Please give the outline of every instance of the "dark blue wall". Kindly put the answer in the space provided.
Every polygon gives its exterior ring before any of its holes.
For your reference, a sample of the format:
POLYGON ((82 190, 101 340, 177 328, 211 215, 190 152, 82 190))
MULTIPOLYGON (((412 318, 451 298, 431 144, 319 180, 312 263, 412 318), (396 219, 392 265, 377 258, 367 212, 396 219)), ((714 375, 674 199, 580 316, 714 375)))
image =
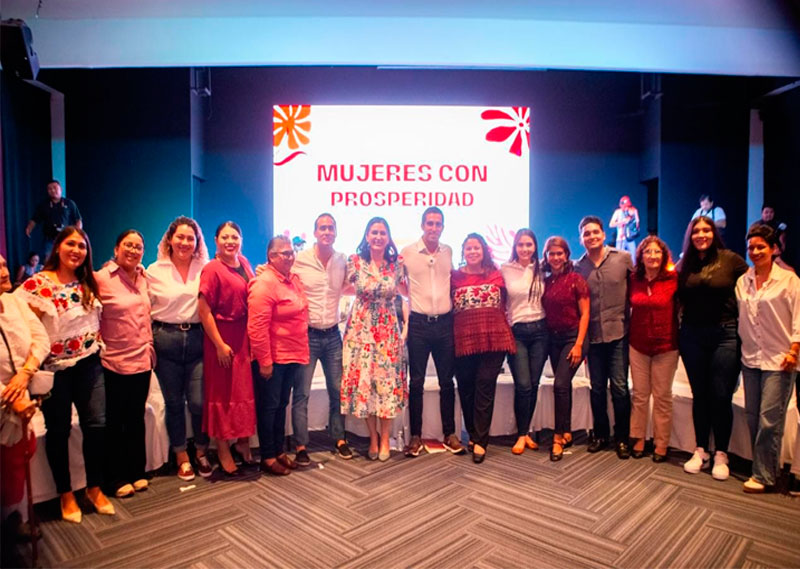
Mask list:
POLYGON ((84 219, 84 225, 92 241, 96 266, 111 257, 115 238, 123 230, 133 226, 145 235, 146 245, 145 263, 155 260, 157 244, 170 221, 179 214, 192 215, 190 159, 189 73, 187 69, 160 70, 45 70, 39 76, 39 80, 65 93, 66 149, 66 173, 70 197, 78 204, 84 219))
MULTIPOLYGON (((659 176, 659 230, 673 249, 679 249, 684 228, 701 192, 713 192, 729 216, 729 241, 740 250, 745 224, 749 108, 753 98, 753 80, 744 78, 664 76, 662 97, 658 105, 641 101, 639 74, 553 71, 383 70, 372 68, 215 68, 211 70, 211 96, 191 110, 188 69, 74 70, 44 70, 39 78, 65 94, 67 181, 70 196, 79 203, 99 259, 108 258, 116 233, 131 225, 142 230, 147 241, 146 263, 155 258, 155 246, 170 220, 181 213, 196 216, 210 239, 217 223, 230 218, 243 225, 246 255, 256 262, 264 260, 264 245, 273 232, 271 225, 272 143, 271 126, 272 104, 385 104, 526 105, 531 107, 531 226, 541 239, 556 233, 568 238, 576 256, 580 254, 576 225, 583 215, 596 214, 608 220, 622 194, 630 195, 647 228, 647 194, 641 180, 659 176)), ((319 213, 309 208, 309 220, 319 213)), ((299 199, 297 207, 309 207, 299 199)), ((341 244, 348 251, 354 244, 341 244)))

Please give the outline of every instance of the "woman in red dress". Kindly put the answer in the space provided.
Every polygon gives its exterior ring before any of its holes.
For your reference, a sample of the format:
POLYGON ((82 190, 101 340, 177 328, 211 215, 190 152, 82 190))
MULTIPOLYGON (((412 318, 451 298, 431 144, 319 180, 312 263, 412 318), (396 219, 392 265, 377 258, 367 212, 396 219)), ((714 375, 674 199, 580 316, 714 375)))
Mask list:
POLYGON ((253 464, 248 438, 255 433, 255 406, 250 361, 250 348, 247 333, 247 283, 254 275, 249 263, 240 253, 242 239, 240 227, 234 222, 226 221, 217 228, 215 238, 217 251, 215 259, 204 266, 200 278, 198 311, 205 332, 204 343, 204 369, 205 389, 203 423, 204 431, 216 441, 220 465, 226 475, 234 476, 239 473, 231 453, 228 441, 237 438, 236 447, 246 463, 253 464))

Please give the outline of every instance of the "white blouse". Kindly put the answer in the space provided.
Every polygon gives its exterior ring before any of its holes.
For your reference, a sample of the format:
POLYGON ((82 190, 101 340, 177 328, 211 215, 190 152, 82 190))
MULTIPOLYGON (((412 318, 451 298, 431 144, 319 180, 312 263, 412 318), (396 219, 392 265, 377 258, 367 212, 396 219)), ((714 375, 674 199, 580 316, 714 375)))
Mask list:
POLYGON ((13 294, 1 294, 0 301, 2 308, 0 315, 0 325, 9 345, 14 364, 12 368, 9 351, 3 342, 0 346, 0 381, 5 384, 12 378, 14 366, 18 372, 24 365, 29 355, 33 355, 41 364, 49 354, 50 348, 50 341, 45 327, 22 298, 13 294))
POLYGON ((760 289, 756 290, 755 273, 752 267, 737 281, 735 290, 739 312, 738 332, 742 342, 742 364, 753 369, 778 371, 792 343, 800 342, 800 278, 792 272, 784 269, 773 263, 770 275, 760 289))
POLYGON ((151 314, 152 320, 171 324, 194 323, 199 323, 198 302, 200 275, 205 262, 198 259, 192 259, 185 283, 177 269, 170 259, 162 259, 151 264, 147 269, 147 277, 148 287, 151 304, 151 314))
POLYGON ((32 307, 42 312, 41 321, 47 331, 50 346, 49 353, 41 367, 49 371, 59 371, 72 366, 82 359, 97 352, 103 347, 100 337, 100 316, 102 307, 98 299, 94 298, 89 308, 85 308, 82 303, 83 295, 81 286, 77 281, 65 284, 54 281, 42 273, 37 273, 22 284, 13 294, 32 307))
POLYGON ((531 285, 533 281, 533 264, 531 263, 524 267, 516 261, 512 261, 503 264, 500 269, 506 286, 507 294, 506 306, 508 318, 511 324, 533 322, 545 318, 545 312, 541 302, 541 297, 544 291, 544 284, 541 272, 538 277, 539 283, 534 285, 531 295, 531 285))

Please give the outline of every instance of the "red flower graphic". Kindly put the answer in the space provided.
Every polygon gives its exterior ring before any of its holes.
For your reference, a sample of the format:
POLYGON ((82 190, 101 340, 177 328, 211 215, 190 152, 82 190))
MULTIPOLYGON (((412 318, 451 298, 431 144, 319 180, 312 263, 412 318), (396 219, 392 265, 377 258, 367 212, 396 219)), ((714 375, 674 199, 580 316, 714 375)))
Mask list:
POLYGON ((46 287, 44 287, 39 291, 40 296, 45 297, 45 298, 52 297, 52 293, 53 294, 51 289, 46 287))
POLYGON ((27 291, 34 291, 37 285, 35 280, 31 279, 24 281, 23 288, 27 291))
POLYGON ((63 343, 58 342, 51 345, 51 353, 58 355, 62 353, 64 349, 64 347, 63 343))
POLYGON ((530 124, 530 111, 528 107, 511 107, 510 111, 495 109, 484 110, 481 114, 481 118, 485 120, 499 120, 504 122, 505 126, 497 126, 488 131, 486 135, 486 140, 492 142, 503 142, 513 138, 509 152, 518 156, 522 156, 522 139, 524 134, 526 144, 526 148, 529 148, 530 124))
POLYGON ((80 349, 81 345, 81 342, 77 339, 73 338, 74 339, 70 339, 67 343, 67 347, 69 351, 74 352, 80 349))

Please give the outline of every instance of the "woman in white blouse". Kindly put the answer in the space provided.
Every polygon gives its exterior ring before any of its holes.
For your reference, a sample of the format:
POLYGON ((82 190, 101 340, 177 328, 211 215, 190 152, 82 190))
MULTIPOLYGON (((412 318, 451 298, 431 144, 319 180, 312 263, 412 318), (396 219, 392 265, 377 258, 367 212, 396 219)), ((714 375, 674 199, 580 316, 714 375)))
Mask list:
POLYGON ((738 331, 742 344, 742 372, 744 380, 746 412, 753 442, 753 462, 751 478, 744 483, 743 491, 750 493, 760 493, 775 485, 780 468, 780 451, 787 408, 797 371, 800 348, 800 279, 793 272, 783 269, 774 262, 773 255, 778 242, 774 229, 764 224, 758 224, 751 227, 747 235, 748 255, 754 265, 738 280, 735 289, 739 312, 738 331))
MULTIPOLYGON (((13 512, 19 512, 19 521, 27 523, 27 509, 22 507, 25 490, 24 480, 24 466, 26 450, 32 456, 36 446, 36 438, 31 428, 28 433, 22 432, 22 421, 10 415, 15 415, 20 419, 30 419, 37 409, 28 394, 28 384, 41 363, 49 353, 49 338, 43 325, 22 298, 8 293, 12 287, 6 259, 0 254, 0 332, 4 341, 0 345, 0 393, 2 421, 16 422, 19 428, 8 437, 4 428, 2 445, 0 449, 0 479, 2 503, 2 517, 4 525, 13 512)), ((19 527, 17 531, 21 534, 26 533, 26 529, 19 527)))
POLYGON ((208 254, 201 230, 196 221, 181 215, 170 224, 159 245, 157 261, 148 267, 147 272, 156 360, 155 371, 165 400, 166 410, 166 424, 171 446, 176 456, 179 478, 188 481, 194 479, 195 475, 187 450, 187 440, 185 422, 185 408, 188 403, 194 439, 198 472, 202 477, 211 477, 213 469, 206 455, 208 437, 202 430, 203 396, 203 332, 198 311, 198 297, 201 270, 208 260, 208 254))
POLYGON ((548 353, 549 339, 541 297, 544 291, 544 284, 538 258, 538 243, 533 230, 524 228, 516 231, 510 260, 502 265, 501 272, 507 288, 507 312, 516 344, 516 353, 508 356, 509 363, 515 386, 514 406, 518 438, 512 449, 512 454, 522 454, 526 448, 537 449, 538 445, 534 440, 529 431, 536 404, 540 379, 548 353))
POLYGON ((90 242, 85 232, 74 226, 67 226, 57 236, 43 270, 28 279, 15 291, 41 320, 48 333, 50 348, 43 365, 46 370, 55 372, 51 396, 41 404, 46 426, 46 454, 61 500, 62 519, 77 523, 81 521, 82 513, 73 494, 70 473, 68 444, 71 431, 72 404, 76 407, 80 421, 87 486, 86 496, 100 514, 115 514, 114 507, 100 490, 103 480, 105 445, 105 390, 104 377, 99 355, 101 344, 99 331, 101 306, 98 297, 98 290, 93 274, 90 242))

